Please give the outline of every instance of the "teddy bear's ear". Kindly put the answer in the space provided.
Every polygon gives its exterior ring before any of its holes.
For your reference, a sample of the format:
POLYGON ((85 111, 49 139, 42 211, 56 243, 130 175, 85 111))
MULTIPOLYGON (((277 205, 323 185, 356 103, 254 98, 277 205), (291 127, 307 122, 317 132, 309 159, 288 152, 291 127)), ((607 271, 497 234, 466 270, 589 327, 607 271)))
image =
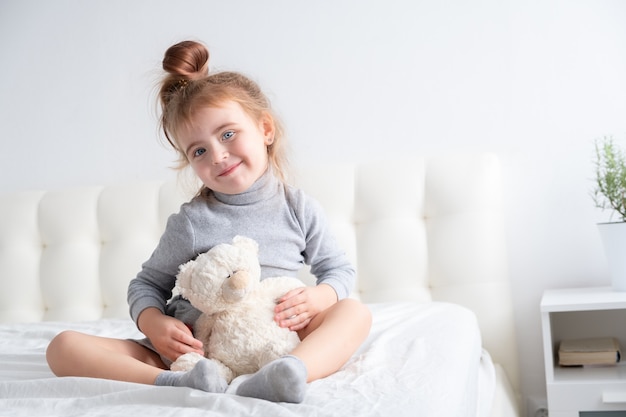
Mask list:
POLYGON ((258 255, 258 243, 254 240, 250 238, 238 235, 233 238, 233 245, 244 250, 250 251, 256 255, 258 255))

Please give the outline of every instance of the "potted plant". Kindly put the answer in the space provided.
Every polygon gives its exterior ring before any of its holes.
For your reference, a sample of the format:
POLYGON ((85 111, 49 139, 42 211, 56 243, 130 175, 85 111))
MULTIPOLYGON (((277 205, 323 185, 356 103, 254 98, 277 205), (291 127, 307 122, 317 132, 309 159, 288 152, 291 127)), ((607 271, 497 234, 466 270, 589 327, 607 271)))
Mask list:
POLYGON ((612 286, 615 290, 626 291, 626 156, 623 150, 617 146, 611 137, 605 137, 595 142, 595 185, 592 196, 597 207, 611 211, 611 221, 604 223, 599 223, 598 227, 608 263, 612 286), (619 219, 612 220, 616 214, 619 219))

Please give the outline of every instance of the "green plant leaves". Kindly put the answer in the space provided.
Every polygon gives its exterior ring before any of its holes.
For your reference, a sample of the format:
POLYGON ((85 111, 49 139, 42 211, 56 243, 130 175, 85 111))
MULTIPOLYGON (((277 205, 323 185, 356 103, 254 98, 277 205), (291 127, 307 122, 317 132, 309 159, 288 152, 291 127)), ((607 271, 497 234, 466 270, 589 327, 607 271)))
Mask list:
POLYGON ((605 209, 613 210, 618 213, 622 221, 626 221, 626 157, 623 150, 616 146, 611 137, 605 137, 595 142, 595 158, 594 162, 596 170, 596 181, 592 196, 597 207, 605 209))

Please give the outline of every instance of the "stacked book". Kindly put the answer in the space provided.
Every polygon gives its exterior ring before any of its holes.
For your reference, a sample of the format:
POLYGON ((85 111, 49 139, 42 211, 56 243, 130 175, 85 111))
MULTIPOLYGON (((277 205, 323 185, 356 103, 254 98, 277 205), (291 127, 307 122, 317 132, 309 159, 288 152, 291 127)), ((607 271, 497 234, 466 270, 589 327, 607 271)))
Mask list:
POLYGON ((605 337, 601 338, 592 338, 561 341, 558 354, 559 360, 559 365, 564 366, 603 365, 609 365, 618 363, 621 358, 620 346, 618 340, 612 337, 605 337))

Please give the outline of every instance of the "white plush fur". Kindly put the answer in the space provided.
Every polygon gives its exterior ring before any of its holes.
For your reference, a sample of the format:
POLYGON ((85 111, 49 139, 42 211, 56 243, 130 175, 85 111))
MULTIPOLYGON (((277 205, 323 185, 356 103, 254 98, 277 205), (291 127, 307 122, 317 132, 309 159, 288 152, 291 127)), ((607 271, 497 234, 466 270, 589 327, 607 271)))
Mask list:
MULTIPOLYGON (((231 244, 220 244, 181 266, 177 279, 177 288, 181 295, 189 300, 191 304, 202 312, 194 328, 195 336, 203 342, 206 357, 218 363, 227 382, 240 375, 254 373, 265 364, 290 352, 300 342, 297 333, 278 326, 274 319, 274 308, 278 299, 290 290, 304 285, 299 279, 287 277, 277 277, 260 280, 260 266, 258 260, 258 244, 248 237, 236 236, 231 244)), ((172 366, 172 370, 190 370, 202 357, 197 354, 182 355, 172 366)))

